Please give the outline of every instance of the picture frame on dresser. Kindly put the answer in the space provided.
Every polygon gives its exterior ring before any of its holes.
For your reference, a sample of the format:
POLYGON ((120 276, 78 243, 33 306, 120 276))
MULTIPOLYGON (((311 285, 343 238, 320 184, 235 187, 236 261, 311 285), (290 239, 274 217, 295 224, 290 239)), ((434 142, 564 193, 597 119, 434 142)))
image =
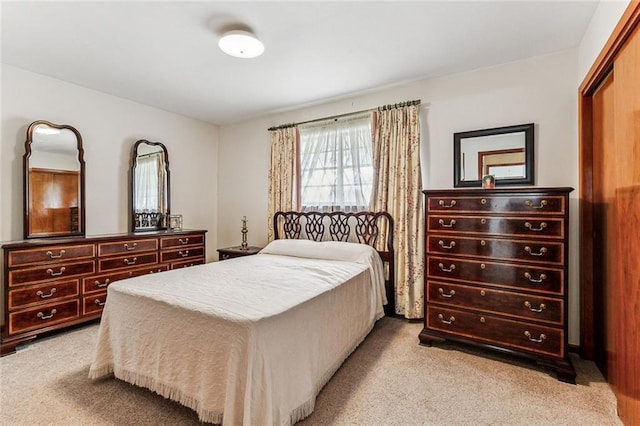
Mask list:
POLYGON ((419 335, 420 344, 427 345, 448 340, 511 354, 535 361, 538 365, 556 372, 558 380, 575 384, 575 372, 568 354, 568 307, 569 194, 574 188, 530 188, 425 190, 425 300, 424 327, 419 335))

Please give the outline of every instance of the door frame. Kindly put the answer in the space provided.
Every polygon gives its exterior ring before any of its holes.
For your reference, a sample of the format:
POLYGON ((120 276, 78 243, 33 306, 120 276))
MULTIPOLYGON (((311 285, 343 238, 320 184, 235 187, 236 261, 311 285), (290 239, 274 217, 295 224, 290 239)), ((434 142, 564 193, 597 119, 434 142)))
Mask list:
POLYGON ((592 97, 602 81, 611 71, 615 57, 634 30, 640 23, 640 0, 631 0, 628 6, 579 88, 578 97, 579 167, 579 193, 580 205, 579 212, 580 228, 579 237, 581 242, 580 249, 581 316, 580 329, 580 354, 584 359, 594 360, 596 343, 594 339, 596 299, 594 281, 594 224, 593 210, 594 196, 593 173, 593 118, 592 97))

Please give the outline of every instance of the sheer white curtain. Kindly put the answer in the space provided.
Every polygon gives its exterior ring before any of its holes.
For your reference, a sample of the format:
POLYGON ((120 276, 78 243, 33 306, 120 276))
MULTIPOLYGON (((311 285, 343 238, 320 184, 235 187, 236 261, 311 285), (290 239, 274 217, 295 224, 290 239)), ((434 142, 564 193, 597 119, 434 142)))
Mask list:
POLYGON ((368 209, 372 191, 373 177, 372 116, 368 113, 358 116, 300 126, 300 163, 301 205, 303 211, 360 211, 368 209))
POLYGON ((136 212, 148 212, 150 213, 157 212, 160 205, 160 182, 164 181, 159 177, 162 172, 160 165, 160 153, 154 153, 137 159, 136 170, 136 192, 135 196, 136 204, 134 207, 136 212))

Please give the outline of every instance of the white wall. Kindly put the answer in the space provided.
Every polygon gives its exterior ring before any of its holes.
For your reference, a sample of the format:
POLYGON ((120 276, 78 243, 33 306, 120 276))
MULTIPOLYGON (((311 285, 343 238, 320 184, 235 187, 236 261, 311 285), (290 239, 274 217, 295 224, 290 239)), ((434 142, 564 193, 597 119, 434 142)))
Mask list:
MULTIPOLYGON (((406 100, 421 99, 423 178, 424 188, 453 188, 453 133, 464 131, 535 122, 535 173, 537 186, 577 186, 577 110, 576 97, 577 49, 564 52, 442 78, 421 81, 364 95, 221 127, 220 132, 219 196, 218 229, 220 246, 240 244, 240 219, 245 215, 249 218, 249 244, 264 245, 267 238, 267 181, 269 162, 269 140, 268 127, 365 109, 406 100)), ((577 190, 571 195, 570 312, 570 343, 579 344, 579 304, 577 274, 577 190)))
POLYGON ((630 2, 629 0, 601 0, 596 9, 582 39, 578 49, 579 66, 578 79, 580 84, 584 78, 596 59, 618 22, 623 13, 628 6, 630 2))
POLYGON ((145 139, 165 143, 169 154, 171 181, 171 213, 183 214, 183 227, 194 229, 207 229, 207 260, 216 260, 217 232, 217 193, 218 127, 209 124, 6 65, 2 65, 2 93, 0 157, 0 174, 2 215, 0 219, 0 241, 18 240, 23 238, 22 160, 26 130, 31 122, 41 119, 55 123, 72 125, 79 131, 83 139, 86 167, 86 235, 95 235, 128 232, 129 226, 128 217, 129 182, 128 178, 131 149, 136 140, 145 139))

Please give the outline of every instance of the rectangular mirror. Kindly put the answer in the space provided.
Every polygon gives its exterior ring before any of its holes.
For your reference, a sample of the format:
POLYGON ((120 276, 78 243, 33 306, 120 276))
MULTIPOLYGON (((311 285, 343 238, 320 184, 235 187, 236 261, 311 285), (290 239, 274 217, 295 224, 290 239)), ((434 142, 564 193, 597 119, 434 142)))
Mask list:
POLYGON ((493 175, 495 179, 495 185, 534 185, 534 123, 454 133, 454 187, 481 187, 482 178, 486 175, 493 175))

